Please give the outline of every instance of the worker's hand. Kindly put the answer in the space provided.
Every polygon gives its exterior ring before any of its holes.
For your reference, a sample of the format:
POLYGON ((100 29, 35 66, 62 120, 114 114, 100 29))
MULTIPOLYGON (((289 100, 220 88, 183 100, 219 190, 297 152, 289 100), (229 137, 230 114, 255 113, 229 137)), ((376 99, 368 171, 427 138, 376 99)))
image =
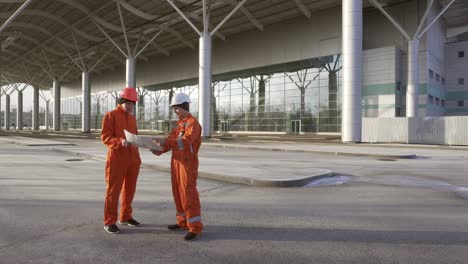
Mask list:
POLYGON ((163 152, 162 151, 152 150, 150 151, 155 155, 160 156, 163 152))
POLYGON ((124 148, 130 145, 130 143, 125 139, 122 140, 122 145, 124 148))

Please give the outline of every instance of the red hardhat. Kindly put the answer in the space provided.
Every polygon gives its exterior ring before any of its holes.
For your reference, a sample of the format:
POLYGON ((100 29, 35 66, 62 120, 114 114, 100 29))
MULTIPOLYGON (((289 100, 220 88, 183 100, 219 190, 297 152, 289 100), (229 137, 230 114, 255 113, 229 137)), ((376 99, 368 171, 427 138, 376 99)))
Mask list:
POLYGON ((128 87, 124 88, 120 95, 122 98, 135 102, 139 101, 138 100, 138 95, 136 89, 132 87, 128 87))

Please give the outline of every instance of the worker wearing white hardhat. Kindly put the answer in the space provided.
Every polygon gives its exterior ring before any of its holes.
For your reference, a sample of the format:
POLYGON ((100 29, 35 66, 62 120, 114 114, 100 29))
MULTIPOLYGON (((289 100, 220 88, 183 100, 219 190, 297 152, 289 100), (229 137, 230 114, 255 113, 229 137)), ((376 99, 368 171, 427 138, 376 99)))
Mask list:
MULTIPOLYGON (((192 241, 196 239, 200 236, 203 226, 201 220, 201 209, 199 195, 196 187, 198 175, 198 154, 201 144, 201 127, 198 121, 189 113, 189 105, 191 102, 189 95, 182 93, 178 93, 173 98, 171 103, 174 113, 178 116, 179 120, 176 126, 171 132, 164 143, 162 151, 153 151, 154 154, 158 156, 167 151, 172 151, 171 168, 171 177, 172 189, 176 210, 176 223, 168 226, 169 230, 188 229, 188 233, 183 238, 188 241, 192 241)), ((160 141, 155 140, 156 145, 160 141)))
POLYGON ((186 103, 190 104, 191 102, 189 95, 188 95, 184 93, 177 93, 172 99, 171 106, 180 105, 184 104, 182 103, 186 103))

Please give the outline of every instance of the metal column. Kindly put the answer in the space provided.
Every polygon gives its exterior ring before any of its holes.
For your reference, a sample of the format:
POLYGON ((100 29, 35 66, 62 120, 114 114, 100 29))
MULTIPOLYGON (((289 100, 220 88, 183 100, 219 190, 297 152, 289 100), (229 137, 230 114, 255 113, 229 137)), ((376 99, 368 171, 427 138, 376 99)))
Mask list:
POLYGON ((343 93, 342 116, 342 142, 361 142, 362 116, 362 93, 363 65, 362 39, 363 37, 362 22, 363 18, 362 11, 362 0, 343 0, 342 11, 342 20, 343 72, 343 93))
POLYGON ((16 17, 29 5, 32 0, 26 0, 3 24, 0 28, 0 33, 4 31, 3 30, 7 28, 11 22, 13 22, 16 17))
POLYGON ((83 72, 82 75, 82 128, 82 132, 90 133, 91 113, 91 94, 90 81, 90 77, 88 72, 83 72))
MULTIPOLYGON (((3 117, 2 117, 0 113, 0 130, 1 129, 3 124, 2 121, 3 117)), ((0 112, 1 114, 1 102, 2 92, 0 88, 0 90, 0 112)))
POLYGON ((17 99, 17 123, 17 130, 23 130, 23 92, 18 90, 17 99))
POLYGON ((406 96, 406 117, 417 117, 419 109, 419 71, 418 67, 419 63, 418 64, 419 56, 419 39, 414 39, 409 41, 408 42, 408 82, 406 96))
POLYGON ((199 42, 199 117, 200 123, 202 127, 202 136, 207 137, 211 136, 211 115, 210 117, 211 110, 211 106, 210 102, 211 98, 211 80, 212 76, 211 67, 211 37, 207 34, 200 37, 199 42))
POLYGON ((53 82, 53 94, 54 100, 53 119, 53 130, 56 131, 60 131, 60 112, 61 104, 60 97, 61 99, 60 92, 60 85, 59 81, 55 80, 53 82))
POLYGON ((136 88, 136 84, 135 67, 135 58, 131 57, 128 57, 126 61, 126 87, 129 87, 136 88))
POLYGON ((46 106, 45 119, 44 123, 45 121, 45 129, 48 130, 49 130, 49 117, 50 109, 49 104, 50 106, 50 101, 46 101, 46 106))
POLYGON ((39 130, 39 87, 35 86, 33 86, 33 100, 32 125, 32 129, 35 130, 39 130))
POLYGON ((5 130, 10 130, 10 95, 6 94, 5 97, 5 119, 5 130))

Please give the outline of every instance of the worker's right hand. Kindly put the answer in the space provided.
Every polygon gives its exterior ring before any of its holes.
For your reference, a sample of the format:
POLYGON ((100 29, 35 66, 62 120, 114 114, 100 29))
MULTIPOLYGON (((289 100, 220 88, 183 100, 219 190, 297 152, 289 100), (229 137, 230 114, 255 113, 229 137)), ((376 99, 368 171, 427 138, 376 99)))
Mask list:
POLYGON ((163 152, 162 151, 152 150, 150 151, 155 155, 160 156, 163 152))
POLYGON ((127 147, 130 143, 125 139, 122 140, 122 145, 123 147, 127 147))

